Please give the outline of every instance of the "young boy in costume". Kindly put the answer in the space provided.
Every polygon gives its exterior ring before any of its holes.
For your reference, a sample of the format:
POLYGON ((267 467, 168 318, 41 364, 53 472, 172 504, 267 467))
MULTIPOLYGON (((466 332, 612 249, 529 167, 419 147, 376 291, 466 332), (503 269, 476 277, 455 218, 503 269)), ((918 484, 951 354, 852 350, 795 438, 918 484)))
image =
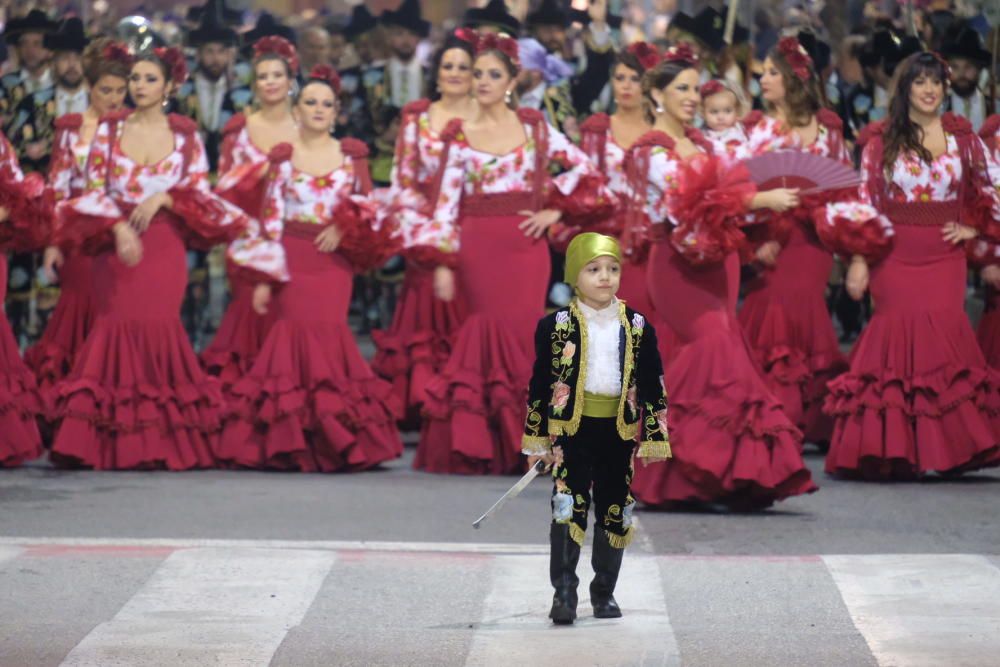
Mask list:
POLYGON ((592 563, 595 575, 589 589, 595 618, 615 618, 623 615, 613 595, 622 562, 623 551, 633 538, 632 513, 635 502, 630 493, 634 454, 647 462, 671 457, 667 425, 667 400, 662 381, 663 372, 654 329, 644 318, 616 298, 622 267, 621 251, 615 238, 588 232, 575 237, 567 249, 565 282, 575 287, 576 296, 570 304, 540 320, 535 335, 536 358, 529 389, 528 406, 522 449, 533 465, 540 459, 552 466, 553 479, 550 576, 555 591, 550 617, 556 624, 572 624, 576 617, 578 578, 575 571, 585 535, 592 496, 596 519, 592 563))

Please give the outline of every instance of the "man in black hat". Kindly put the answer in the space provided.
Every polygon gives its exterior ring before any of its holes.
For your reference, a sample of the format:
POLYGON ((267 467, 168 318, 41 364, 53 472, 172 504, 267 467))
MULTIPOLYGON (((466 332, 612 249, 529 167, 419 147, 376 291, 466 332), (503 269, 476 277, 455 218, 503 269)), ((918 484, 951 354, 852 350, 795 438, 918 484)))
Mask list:
POLYGON ((426 93, 425 86, 428 76, 426 68, 418 56, 418 48, 422 40, 427 38, 430 32, 430 23, 422 18, 419 0, 405 0, 396 11, 385 11, 380 20, 387 32, 390 55, 382 67, 372 65, 362 74, 365 94, 376 135, 374 157, 371 161, 372 176, 376 183, 389 183, 400 111, 408 103, 423 98, 426 93))
POLYGON ((372 15, 364 4, 355 5, 342 33, 350 47, 338 65, 341 78, 341 106, 335 134, 339 137, 352 137, 364 141, 374 151, 375 135, 370 106, 367 99, 369 89, 377 89, 384 82, 384 62, 379 59, 378 47, 381 41, 377 36, 380 30, 378 20, 372 15))
POLYGON ((485 7, 467 9, 462 18, 462 26, 486 32, 502 32, 514 37, 520 36, 521 30, 521 22, 508 11, 505 0, 490 0, 485 7))
POLYGON ((869 123, 882 120, 887 116, 888 110, 890 80, 896 64, 900 61, 900 46, 903 39, 892 31, 883 29, 877 31, 870 37, 859 58, 863 74, 863 81, 848 93, 846 107, 851 126, 856 133, 869 123))
POLYGON ((236 32, 223 23, 223 7, 220 0, 211 0, 201 9, 199 25, 188 33, 187 45, 196 49, 196 65, 190 79, 182 85, 177 94, 178 104, 178 113, 189 117, 197 122, 205 143, 210 168, 214 171, 217 165, 221 131, 231 114, 224 110, 226 98, 231 89, 235 88, 231 75, 237 41, 236 32))
POLYGON ((991 53, 983 47, 981 35, 977 31, 966 25, 962 25, 952 33, 942 46, 942 55, 948 59, 951 71, 951 88, 946 103, 946 109, 967 118, 977 132, 985 120, 994 110, 994 104, 980 88, 981 78, 985 69, 989 67, 991 60, 991 53))
POLYGON ((14 109, 24 97, 38 90, 51 87, 53 80, 49 67, 50 52, 44 47, 44 35, 55 30, 55 23, 49 20, 44 12, 36 9, 31 11, 27 16, 9 21, 3 34, 4 42, 16 52, 20 69, 0 78, 0 121, 6 126, 14 109))
POLYGON ((684 41, 690 43, 702 61, 706 78, 716 75, 718 56, 725 46, 724 36, 725 28, 725 19, 719 11, 711 7, 707 7, 693 17, 683 12, 679 12, 672 18, 668 30, 668 36, 673 42, 684 41))

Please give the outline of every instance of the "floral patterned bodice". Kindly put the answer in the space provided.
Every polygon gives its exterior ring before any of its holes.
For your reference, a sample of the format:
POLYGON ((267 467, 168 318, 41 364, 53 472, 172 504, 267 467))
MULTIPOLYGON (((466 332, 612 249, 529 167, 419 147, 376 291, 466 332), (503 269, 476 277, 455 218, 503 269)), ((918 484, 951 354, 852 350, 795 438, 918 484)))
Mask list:
MULTIPOLYGON (((525 142, 508 153, 497 155, 476 149, 469 144, 461 133, 451 145, 432 219, 429 226, 428 243, 447 253, 456 252, 459 244, 459 215, 463 198, 491 194, 530 193, 535 189, 537 142, 535 125, 524 121, 525 142)), ((547 180, 564 195, 572 194, 583 175, 598 174, 598 170, 582 150, 552 126, 546 124, 547 136, 547 158, 573 166, 565 171, 547 180)))
POLYGON ((749 132, 749 149, 751 156, 779 150, 797 150, 834 159, 847 164, 851 164, 851 157, 844 144, 842 135, 820 122, 816 139, 809 146, 804 146, 800 135, 775 118, 764 116, 749 132))
POLYGON ((738 123, 731 127, 720 131, 702 128, 703 135, 712 143, 714 154, 723 159, 726 163, 731 164, 751 158, 753 154, 750 143, 750 139, 742 123, 738 123))
POLYGON ((267 159, 267 154, 254 144, 245 123, 239 130, 227 135, 220 151, 218 170, 220 177, 235 166, 250 163, 259 163, 267 159))
POLYGON ((69 199, 80 195, 86 187, 86 166, 90 148, 90 144, 83 141, 79 128, 74 129, 66 128, 57 134, 57 142, 53 147, 49 171, 49 185, 57 201, 69 199))
POLYGON ((0 182, 17 182, 22 181, 24 177, 19 165, 14 148, 4 134, 0 133, 0 182))
POLYGON ((671 196, 678 190, 678 176, 682 159, 675 151, 661 146, 657 146, 652 149, 649 160, 649 176, 647 180, 647 185, 645 201, 645 211, 650 221, 654 224, 677 224, 670 217, 671 196))
POLYGON ((289 160, 281 164, 278 175, 269 190, 265 205, 263 223, 265 231, 270 238, 280 239, 285 220, 324 226, 330 224, 334 210, 343 200, 356 192, 356 179, 353 161, 345 156, 345 162, 341 167, 324 176, 313 176, 295 168, 289 160))
POLYGON ((391 181, 394 194, 398 197, 406 197, 414 192, 426 195, 438 170, 445 142, 431 127, 429 110, 410 116, 400 130, 400 137, 397 145, 391 181))

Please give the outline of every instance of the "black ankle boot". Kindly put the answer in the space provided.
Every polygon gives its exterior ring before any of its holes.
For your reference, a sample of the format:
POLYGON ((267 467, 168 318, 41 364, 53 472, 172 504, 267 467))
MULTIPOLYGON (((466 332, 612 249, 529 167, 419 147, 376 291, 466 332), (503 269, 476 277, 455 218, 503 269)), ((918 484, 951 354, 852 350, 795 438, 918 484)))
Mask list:
POLYGON ((596 575, 590 585, 591 601, 595 618, 616 618, 621 617, 622 613, 613 595, 623 559, 624 549, 618 549, 611 546, 606 532, 602 529, 595 527, 592 557, 592 565, 596 575))
POLYGON ((576 609, 578 600, 577 589, 579 581, 576 570, 580 554, 580 546, 571 538, 569 524, 552 523, 550 531, 550 580, 555 591, 551 610, 549 616, 555 624, 572 624, 576 618, 576 609))

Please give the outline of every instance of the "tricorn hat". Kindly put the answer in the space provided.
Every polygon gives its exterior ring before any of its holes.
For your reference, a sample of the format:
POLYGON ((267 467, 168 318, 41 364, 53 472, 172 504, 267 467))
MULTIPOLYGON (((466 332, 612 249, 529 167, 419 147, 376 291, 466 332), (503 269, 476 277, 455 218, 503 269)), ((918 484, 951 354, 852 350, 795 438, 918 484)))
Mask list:
POLYGON ((7 44, 16 45, 22 35, 32 32, 37 32, 45 34, 53 31, 56 27, 56 23, 50 20, 43 10, 33 9, 24 17, 13 19, 9 21, 3 34, 3 38, 7 44))
POLYGON ((378 22, 364 4, 354 5, 349 21, 344 29, 344 35, 346 39, 353 40, 377 27, 378 22))
POLYGON ((675 28, 687 33, 712 50, 719 51, 724 47, 724 40, 725 20, 721 13, 710 7, 706 7, 693 18, 682 12, 674 16, 670 24, 670 28, 675 28))
POLYGON ((560 0, 543 0, 538 9, 527 16, 527 23, 529 27, 543 25, 553 25, 563 27, 567 27, 570 23, 570 16, 560 0))
POLYGON ((381 20, 384 25, 400 27, 411 31, 422 37, 426 37, 430 34, 431 23, 422 18, 419 0, 405 0, 396 11, 387 11, 381 16, 381 20))
POLYGON ((237 41, 237 33, 225 24, 224 17, 224 0, 208 0, 202 9, 198 26, 191 30, 187 36, 187 45, 194 47, 198 47, 211 43, 219 43, 227 45, 235 45, 237 41))
POLYGON ((504 0, 490 0, 484 8, 469 8, 463 16, 462 22, 463 26, 473 28, 492 27, 516 37, 521 32, 521 22, 508 11, 504 0))
POLYGON ((940 54, 946 58, 964 58, 982 67, 988 66, 992 57, 991 52, 984 48, 981 36, 977 31, 969 27, 963 27, 954 36, 943 43, 940 54))
POLYGON ((85 35, 82 20, 76 17, 71 17, 61 22, 55 32, 45 33, 44 38, 44 48, 54 51, 73 52, 82 53, 89 41, 85 35))

